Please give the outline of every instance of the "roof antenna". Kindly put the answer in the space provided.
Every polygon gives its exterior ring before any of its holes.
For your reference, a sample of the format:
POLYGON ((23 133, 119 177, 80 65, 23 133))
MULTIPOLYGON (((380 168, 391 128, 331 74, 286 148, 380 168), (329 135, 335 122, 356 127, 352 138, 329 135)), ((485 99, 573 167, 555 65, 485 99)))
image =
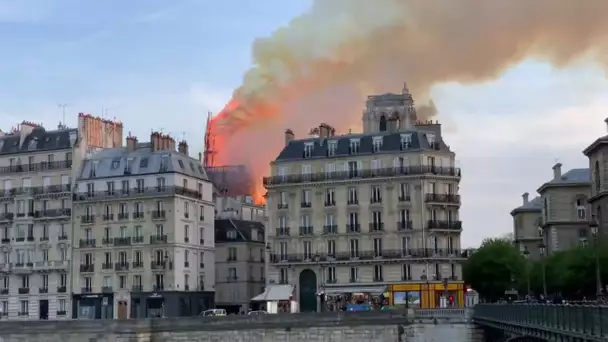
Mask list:
POLYGON ((186 132, 184 132, 186 131, 182 132, 182 141, 186 141, 186 132))
POLYGON ((66 107, 68 107, 71 105, 63 103, 65 104, 58 104, 57 106, 62 109, 62 125, 64 126, 66 125, 65 118, 66 111, 66 107))

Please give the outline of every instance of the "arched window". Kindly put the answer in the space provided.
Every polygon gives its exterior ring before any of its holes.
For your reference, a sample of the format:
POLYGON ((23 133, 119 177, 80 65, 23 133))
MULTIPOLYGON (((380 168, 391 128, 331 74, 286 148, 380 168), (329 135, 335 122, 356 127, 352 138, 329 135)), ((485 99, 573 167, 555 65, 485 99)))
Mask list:
POLYGON ((380 117, 379 126, 379 131, 382 132, 386 131, 387 129, 387 121, 385 115, 383 115, 380 117))
POLYGON ((594 176, 596 192, 600 192, 601 184, 600 171, 599 166, 599 162, 597 161, 595 162, 594 171, 594 176))
POLYGON ((394 125, 393 130, 395 131, 399 131, 400 127, 400 120, 399 113, 397 112, 395 112, 392 114, 391 121, 394 125))
POLYGON ((586 214, 587 204, 587 200, 584 196, 580 196, 576 198, 575 205, 576 214, 578 219, 581 220, 586 220, 587 218, 586 214))
POLYGON ((548 221, 548 201, 546 197, 543 200, 543 206, 544 222, 547 223, 548 221))

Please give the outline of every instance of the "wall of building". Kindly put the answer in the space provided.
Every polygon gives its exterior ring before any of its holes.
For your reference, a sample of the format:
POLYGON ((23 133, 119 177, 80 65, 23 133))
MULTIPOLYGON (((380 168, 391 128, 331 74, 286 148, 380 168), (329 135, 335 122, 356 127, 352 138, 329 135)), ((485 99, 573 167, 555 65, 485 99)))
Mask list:
POLYGON ((588 186, 552 186, 547 188, 541 193, 542 203, 542 216, 544 224, 544 236, 548 253, 572 248, 585 243, 591 239, 591 235, 589 231, 589 218, 590 212, 588 203, 585 207, 586 213, 584 217, 578 217, 576 202, 577 198, 581 198, 586 204, 590 189, 588 186))
POLYGON ((264 292, 264 276, 265 276, 263 259, 264 257, 264 246, 258 243, 242 242, 237 242, 233 243, 220 243, 216 244, 216 303, 217 305, 228 304, 232 305, 239 304, 247 307, 252 297, 264 292), (236 251, 236 258, 232 258, 235 252, 230 252, 231 249, 236 251), (236 278, 232 277, 236 274, 236 278))

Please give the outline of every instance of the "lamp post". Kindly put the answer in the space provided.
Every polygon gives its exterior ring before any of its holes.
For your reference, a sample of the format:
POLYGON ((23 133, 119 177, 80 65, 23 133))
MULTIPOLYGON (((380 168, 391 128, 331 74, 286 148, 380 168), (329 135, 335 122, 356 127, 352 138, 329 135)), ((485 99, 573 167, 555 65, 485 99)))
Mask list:
POLYGON ((601 298, 602 292, 601 271, 600 267, 598 237, 598 229, 599 225, 595 215, 592 215, 591 221, 589 223, 589 227, 593 236, 594 242, 595 261, 596 275, 596 291, 597 299, 601 298))
POLYGON ((544 242, 541 241, 539 245, 539 250, 541 259, 542 275, 543 296, 543 300, 547 298, 547 289, 546 274, 546 270, 545 259, 544 259, 546 251, 546 247, 544 243, 544 242))
POLYGON ((317 265, 320 275, 319 279, 320 281, 319 287, 317 291, 317 295, 319 298, 320 312, 324 311, 325 302, 324 304, 325 294, 323 289, 324 283, 324 269, 320 264, 321 258, 319 254, 318 253, 314 255, 313 259, 317 264, 317 265))
POLYGON ((531 288, 530 275, 528 262, 530 253, 529 252, 527 249, 524 249, 524 251, 522 253, 525 259, 525 268, 527 283, 527 292, 528 300, 531 296, 531 288))

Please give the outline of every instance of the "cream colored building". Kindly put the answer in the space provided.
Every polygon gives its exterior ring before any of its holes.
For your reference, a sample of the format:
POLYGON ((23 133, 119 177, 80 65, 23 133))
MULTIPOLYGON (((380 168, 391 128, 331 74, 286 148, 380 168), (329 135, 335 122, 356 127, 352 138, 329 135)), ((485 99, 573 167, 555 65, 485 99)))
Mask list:
MULTIPOLYGON (((590 209, 592 209, 593 217, 598 223, 598 230, 600 238, 605 240, 608 235, 608 217, 607 213, 608 203, 608 134, 598 138, 586 148, 583 152, 589 159, 590 180, 590 196, 589 201, 590 205, 590 209)), ((608 119, 606 119, 604 124, 608 125, 608 119)))
POLYGON ((562 174, 562 164, 558 163, 553 166, 553 178, 544 184, 537 190, 541 197, 541 208, 543 235, 548 254, 553 252, 566 250, 579 245, 588 245, 591 235, 589 228, 589 205, 588 200, 590 196, 590 174, 589 169, 583 168, 572 169, 562 174))
POLYGON ((523 200, 522 204, 511 211, 511 215, 513 218, 513 240, 518 249, 523 253, 527 251, 528 255, 533 259, 538 259, 541 255, 540 247, 543 242, 542 215, 542 200, 540 196, 536 196, 530 201, 528 192, 522 195, 523 200))
POLYGON ((324 123, 312 132, 316 135, 297 140, 290 129, 285 134, 285 146, 271 165, 271 176, 264 179, 267 195, 268 220, 267 237, 270 250, 268 284, 285 283, 294 285, 301 311, 317 311, 317 291, 329 294, 353 292, 383 293, 389 284, 420 284, 448 282, 462 283, 462 257, 460 239, 462 225, 459 216, 460 198, 458 194, 460 171, 455 165, 455 154, 444 141, 440 124, 432 122, 417 122, 412 98, 406 87, 401 94, 387 94, 368 97, 362 120, 364 131, 359 134, 335 135, 334 129, 324 123))
POLYGON ((172 138, 153 132, 148 143, 139 143, 135 137, 128 137, 126 147, 102 150, 86 159, 76 181, 76 192, 74 206, 74 244, 72 273, 74 318, 130 318, 163 316, 168 317, 196 315, 214 306, 215 271, 214 228, 214 205, 212 195, 212 186, 198 160, 188 157, 188 145, 181 141, 176 152, 175 142, 172 138))
POLYGON ((78 130, 60 126, 55 130, 47 130, 33 123, 23 122, 13 132, 0 134, 0 216, 1 253, 0 258, 0 319, 59 319, 69 317, 70 309, 70 283, 69 279, 71 246, 71 193, 73 174, 72 166, 77 164, 81 154, 77 147, 78 130))

